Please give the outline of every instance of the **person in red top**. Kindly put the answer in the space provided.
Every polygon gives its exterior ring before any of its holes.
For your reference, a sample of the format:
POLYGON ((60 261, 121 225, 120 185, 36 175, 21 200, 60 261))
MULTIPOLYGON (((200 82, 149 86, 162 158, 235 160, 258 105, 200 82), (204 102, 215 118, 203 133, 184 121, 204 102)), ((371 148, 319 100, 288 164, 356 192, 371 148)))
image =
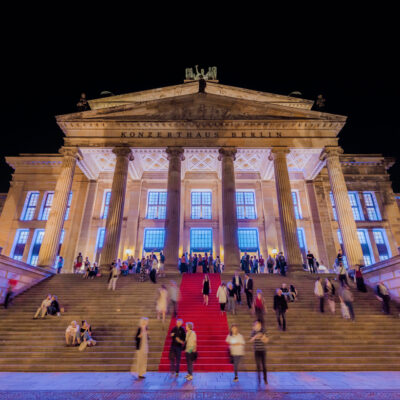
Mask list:
POLYGON ((265 302, 261 290, 257 290, 257 294, 253 304, 254 304, 254 311, 256 316, 257 322, 258 320, 261 324, 263 329, 265 328, 264 325, 265 321, 264 320, 264 315, 266 312, 265 302))
POLYGON ((361 267, 363 266, 357 265, 355 267, 355 276, 357 288, 360 291, 365 293, 367 290, 366 286, 364 282, 363 276, 361 271, 361 267))
POLYGON ((265 261, 262 256, 263 255, 260 255, 259 262, 260 273, 265 273, 265 261))

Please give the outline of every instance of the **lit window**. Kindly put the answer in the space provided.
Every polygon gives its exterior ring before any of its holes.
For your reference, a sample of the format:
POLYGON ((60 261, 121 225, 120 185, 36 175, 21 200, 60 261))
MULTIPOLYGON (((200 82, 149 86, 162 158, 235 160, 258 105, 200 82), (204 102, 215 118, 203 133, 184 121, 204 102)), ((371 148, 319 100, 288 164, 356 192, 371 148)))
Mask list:
POLYGON ((164 247, 165 237, 165 229, 161 228, 146 228, 144 231, 144 241, 143 250, 147 252, 155 252, 162 251, 164 247))
POLYGON ((105 228, 99 228, 98 231, 96 245, 96 249, 98 250, 102 249, 104 245, 105 233, 105 228))
POLYGON ((391 257, 391 253, 387 238, 386 233, 384 229, 373 229, 373 234, 376 246, 377 246, 379 256, 380 260, 385 260, 391 257))
POLYGON ((66 212, 65 216, 65 220, 67 220, 69 216, 71 203, 72 201, 72 192, 70 192, 69 195, 68 199, 66 212))
POLYGON ((303 257, 303 262, 306 258, 306 253, 307 253, 305 237, 303 228, 297 228, 297 234, 299 246, 303 257))
POLYGON ((295 217, 297 219, 302 219, 301 211, 300 206, 300 204, 298 200, 298 194, 296 191, 292 191, 292 198, 294 207, 295 217))
POLYGON ((39 192, 29 192, 27 195, 25 205, 23 212, 21 216, 21 220, 28 221, 33 219, 38 201, 39 196, 39 192))
POLYGON ((43 239, 45 231, 44 229, 37 229, 35 231, 31 247, 29 261, 30 264, 36 266, 38 261, 38 257, 43 239))
POLYGON ((330 199, 332 207, 334 220, 337 220, 337 215, 336 208, 333 195, 331 191, 330 194, 330 199))
POLYGON ((247 229, 242 228, 238 229, 238 240, 239 248, 241 252, 257 252, 259 249, 258 234, 258 230, 253 228, 254 229, 247 229))
POLYGON ((45 197, 41 213, 39 220, 48 220, 54 196, 54 192, 47 192, 45 196, 45 197))
POLYGON ((373 263, 372 254, 372 253, 367 235, 368 234, 367 230, 359 229, 358 228, 357 233, 360 242, 363 254, 364 263, 367 267, 367 265, 371 265, 373 263))
POLYGON ((348 267, 347 258, 345 255, 344 249, 342 236, 340 230, 337 231, 337 232, 339 244, 340 244, 342 252, 343 263, 346 268, 348 267))
POLYGON ((107 191, 105 191, 104 196, 103 205, 103 209, 101 217, 101 219, 107 219, 109 208, 110 201, 111 197, 111 191, 109 190, 107 191))
POLYGON ((147 219, 165 219, 166 217, 167 192, 163 191, 148 191, 148 198, 147 219))
POLYGON ((366 208, 367 212, 368 218, 371 221, 376 221, 381 220, 381 216, 379 210, 379 208, 376 201, 375 196, 373 192, 364 192, 363 195, 366 208))
POLYGON ((237 219, 256 219, 255 202, 255 197, 254 192, 250 191, 237 191, 236 193, 237 219))
POLYGON ((25 247, 26 244, 29 236, 29 229, 18 229, 16 233, 15 238, 14 247, 12 253, 12 258, 18 260, 22 260, 25 247))
POLYGON ((193 191, 191 194, 191 219, 211 219, 212 214, 211 209, 212 193, 208 191, 193 191))
POLYGON ((364 220, 364 216, 362 211, 361 206, 359 199, 358 192, 348 192, 349 200, 352 208, 354 219, 355 220, 357 221, 364 220))
POLYGON ((212 253, 212 229, 208 228, 194 228, 190 230, 190 240, 191 252, 205 252, 212 253))

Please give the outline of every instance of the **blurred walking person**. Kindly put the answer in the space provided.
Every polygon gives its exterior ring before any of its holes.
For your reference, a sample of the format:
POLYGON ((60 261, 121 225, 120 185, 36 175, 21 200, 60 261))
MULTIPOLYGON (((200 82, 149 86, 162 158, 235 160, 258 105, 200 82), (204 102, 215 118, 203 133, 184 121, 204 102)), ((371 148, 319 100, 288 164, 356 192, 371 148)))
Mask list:
POLYGON ((256 297, 253 302, 254 312, 258 321, 260 321, 261 324, 263 329, 265 329, 265 325, 264 316, 266 312, 266 310, 265 301, 262 295, 262 292, 259 288, 256 293, 256 297))
POLYGON ((353 295, 350 290, 349 286, 347 284, 343 284, 339 290, 339 296, 342 302, 346 305, 349 312, 350 318, 353 322, 355 319, 355 315, 353 307, 353 303, 354 299, 353 295))
POLYGON ((238 375, 239 365, 241 360, 245 353, 245 341, 243 337, 239 332, 237 325, 232 325, 231 328, 230 334, 227 336, 226 341, 229 345, 231 360, 233 364, 234 368, 234 382, 238 382, 238 375))
POLYGON ((261 369, 263 373, 264 383, 268 384, 267 376, 266 355, 266 343, 268 343, 268 337, 266 336, 261 324, 259 321, 256 321, 253 326, 253 330, 251 334, 250 342, 252 342, 254 347, 254 352, 257 369, 258 384, 260 384, 261 378, 260 380, 260 375, 261 369))
POLYGON ((209 295, 211 291, 211 286, 208 274, 205 274, 204 276, 202 288, 203 300, 203 304, 207 306, 208 306, 209 296, 209 295))
POLYGON ((139 323, 139 327, 136 336, 136 350, 137 348, 136 357, 136 371, 135 370, 134 363, 132 363, 131 372, 136 372, 139 379, 144 379, 147 369, 148 351, 149 353, 148 344, 149 339, 148 332, 148 318, 142 317, 139 323))
POLYGON ((324 291, 328 304, 330 310, 333 315, 335 312, 335 294, 336 290, 330 278, 326 278, 325 281, 324 287, 324 291))
POLYGON ((221 282, 221 284, 218 289, 216 295, 216 296, 218 299, 220 306, 221 314, 222 316, 225 312, 225 307, 228 300, 228 297, 225 283, 223 282, 221 282))
POLYGON ((168 292, 165 285, 161 285, 161 286, 158 290, 158 296, 156 306, 157 315, 157 319, 160 319, 160 314, 162 317, 162 321, 164 325, 165 322, 166 314, 168 306, 168 292))
POLYGON ((281 289, 277 289, 274 298, 273 304, 273 308, 275 311, 277 319, 279 329, 286 331, 286 323, 285 314, 288 308, 288 306, 285 298, 282 293, 281 289))
POLYGON ((196 332, 193 331, 194 326, 192 322, 186 322, 186 332, 185 345, 186 343, 185 351, 188 373, 185 377, 187 381, 193 380, 193 364, 197 358, 197 337, 196 332))
POLYGON ((324 313, 324 291, 320 277, 319 276, 315 282, 314 289, 314 293, 319 300, 319 308, 321 313, 324 313))

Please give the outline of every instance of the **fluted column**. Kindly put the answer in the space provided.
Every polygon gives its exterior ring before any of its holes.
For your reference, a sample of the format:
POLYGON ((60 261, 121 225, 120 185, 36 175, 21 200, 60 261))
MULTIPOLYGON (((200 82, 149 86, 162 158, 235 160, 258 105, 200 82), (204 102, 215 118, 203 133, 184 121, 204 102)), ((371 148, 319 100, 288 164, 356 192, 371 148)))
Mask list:
POLYGON ((229 147, 219 148, 219 159, 222 163, 221 168, 222 209, 223 231, 224 259, 225 272, 236 271, 240 265, 240 255, 238 243, 238 228, 236 204, 236 193, 235 180, 234 163, 236 151, 236 148, 229 147))
POLYGON ((45 228, 45 232, 40 249, 38 260, 38 265, 45 268, 51 268, 55 263, 66 212, 68 200, 71 189, 77 160, 80 156, 79 150, 76 148, 63 147, 59 152, 63 154, 63 158, 60 175, 57 181, 50 213, 45 228))
POLYGON ((165 268, 172 271, 176 271, 178 263, 179 251, 180 229, 181 185, 181 163, 184 159, 184 149, 180 147, 169 147, 165 150, 168 155, 169 165, 168 172, 167 195, 167 204, 165 224, 165 242, 164 246, 165 264, 165 268))
POLYGON ((127 181, 129 162, 133 160, 133 156, 130 148, 121 146, 113 148, 113 152, 116 156, 116 164, 112 184, 110 204, 107 216, 106 227, 105 240, 100 259, 100 263, 103 268, 108 267, 118 256, 119 247, 122 228, 124 207, 125 202, 127 181))
POLYGON ((359 263, 363 263, 363 255, 357 232, 357 227, 355 222, 353 213, 348 195, 347 187, 345 181, 340 163, 339 155, 343 153, 343 151, 340 147, 332 146, 326 146, 323 156, 326 160, 331 189, 335 204, 339 228, 340 229, 343 241, 344 251, 350 268, 359 263))
POLYGON ((287 264, 294 269, 302 268, 303 262, 298 241, 297 228, 291 191, 291 187, 290 182, 286 156, 291 151, 285 147, 273 147, 271 151, 270 159, 272 159, 274 164, 274 171, 279 213, 284 252, 287 264))

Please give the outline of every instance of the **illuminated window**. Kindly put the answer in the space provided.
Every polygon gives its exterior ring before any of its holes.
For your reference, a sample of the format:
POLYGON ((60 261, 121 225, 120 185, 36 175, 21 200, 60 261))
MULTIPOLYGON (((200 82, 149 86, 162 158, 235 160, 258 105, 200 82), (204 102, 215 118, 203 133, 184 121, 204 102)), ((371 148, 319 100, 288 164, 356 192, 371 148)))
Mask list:
POLYGON ((332 207, 334 220, 337 220, 337 215, 336 208, 332 192, 330 192, 330 199, 332 207))
MULTIPOLYGON (((353 216, 356 221, 364 220, 364 216, 362 210, 358 194, 358 192, 348 192, 348 195, 351 207, 353 212, 353 216)), ((336 208, 333 195, 331 191, 330 194, 330 198, 333 211, 334 220, 337 220, 337 215, 336 208)))
POLYGON ((45 197, 42 208, 41 213, 39 220, 48 220, 54 196, 54 192, 47 192, 45 195, 45 197))
POLYGON ((101 219, 107 219, 108 211, 109 211, 109 207, 111 196, 111 192, 112 191, 108 190, 104 192, 103 206, 102 209, 101 219))
POLYGON ((147 219, 165 219, 166 217, 167 191, 148 191, 148 198, 147 219))
POLYGON ((96 249, 98 250, 102 249, 104 245, 105 235, 105 228, 99 228, 98 231, 96 245, 96 249))
POLYGON ((163 228, 146 228, 144 231, 144 241, 143 250, 147 252, 155 252, 162 251, 164 247, 165 237, 165 229, 163 228))
POLYGON ((35 212, 39 197, 39 192, 29 192, 27 195, 23 212, 21 216, 21 220, 28 221, 33 219, 34 217, 35 212))
POLYGON ((30 252, 29 262, 30 264, 35 266, 37 265, 38 257, 43 239, 45 230, 43 229, 37 229, 34 234, 30 252))
POLYGON ((18 229, 16 232, 14 244, 12 254, 12 258, 18 260, 22 260, 25 247, 26 244, 29 236, 29 229, 18 229))
POLYGON ((236 193, 237 219, 256 219, 255 202, 255 196, 253 191, 237 191, 236 193))
POLYGON ((70 192, 69 195, 68 199, 66 212, 65 216, 65 220, 67 220, 69 216, 71 203, 72 201, 72 192, 70 192))
POLYGON ((363 254, 364 263, 367 267, 367 265, 371 265, 374 261, 373 260, 371 248, 368 237, 368 231, 363 229, 358 229, 357 232, 358 238, 361 245, 362 250, 363 254))
POLYGON ((258 233, 258 229, 251 229, 239 228, 238 231, 238 238, 239 248, 241 252, 257 252, 259 249, 258 233))
POLYGON ((339 244, 340 244, 342 252, 343 264, 346 268, 348 267, 347 258, 345 255, 344 249, 342 236, 340 230, 337 231, 337 232, 339 244))
POLYGON ((297 219, 302 219, 302 217, 299 200, 298 199, 298 194, 296 191, 292 191, 292 198, 294 207, 295 217, 297 219))
POLYGON ((212 253, 212 228, 192 228, 190 231, 190 240, 191 252, 207 252, 212 253))
POLYGON ((211 211, 212 193, 208 191, 193 191, 191 194, 191 219, 211 219, 212 213, 211 211))
POLYGON ((363 195, 367 213, 369 221, 377 221, 382 219, 379 210, 374 193, 372 192, 364 192, 363 195))
POLYGON ((306 260, 307 249, 306 248, 306 244, 304 230, 303 228, 297 228, 297 234, 299 246, 303 257, 303 261, 306 260))
POLYGON ((373 234, 376 246, 377 246, 379 256, 380 260, 385 260, 391 257, 391 252, 390 247, 388 243, 386 232, 384 229, 373 229, 373 234))

